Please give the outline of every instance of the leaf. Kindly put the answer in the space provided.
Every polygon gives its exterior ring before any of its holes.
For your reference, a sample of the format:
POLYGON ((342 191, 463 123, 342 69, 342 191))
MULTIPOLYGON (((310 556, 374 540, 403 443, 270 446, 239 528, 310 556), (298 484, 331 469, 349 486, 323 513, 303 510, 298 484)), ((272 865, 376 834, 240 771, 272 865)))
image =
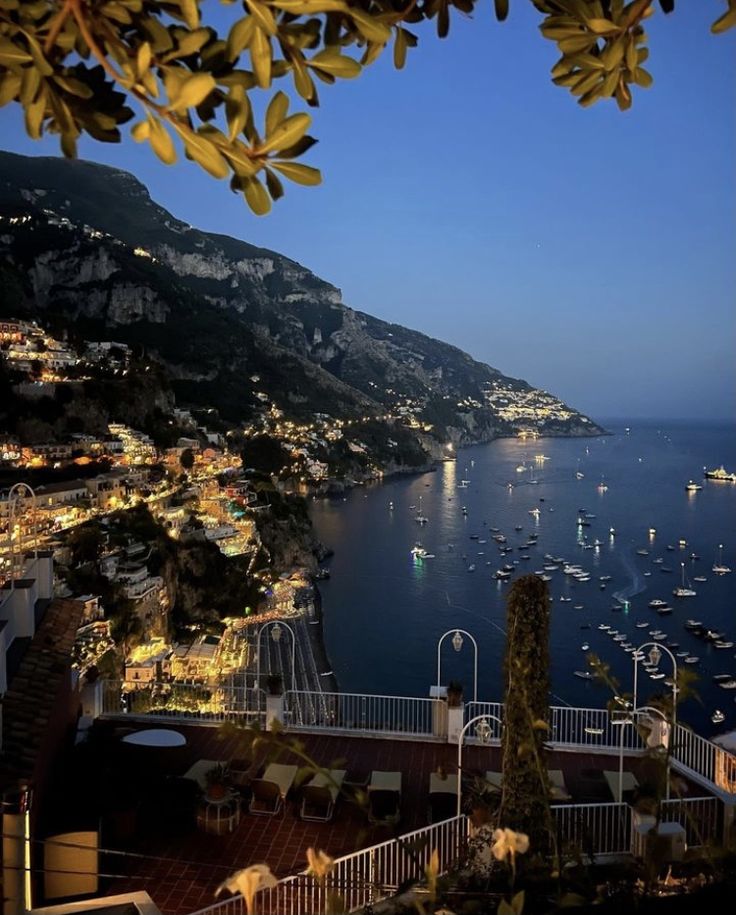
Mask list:
POLYGON ((0 36, 0 65, 9 66, 26 63, 32 61, 32 56, 26 51, 18 46, 13 42, 1 35, 0 36))
POLYGON ((622 30, 618 25, 604 18, 590 18, 592 19, 586 19, 586 26, 597 35, 609 35, 618 33, 622 30))
POLYGON ((619 79, 619 82, 615 92, 615 96, 619 109, 623 111, 628 109, 631 107, 632 101, 631 92, 623 79, 619 79))
POLYGON ((29 46, 30 53, 36 66, 39 70, 42 76, 49 76, 53 73, 53 69, 46 59, 40 45, 33 36, 27 32, 23 32, 25 38, 29 46))
POLYGON ((253 212, 257 215, 266 215, 271 210, 271 200, 267 191, 257 178, 251 178, 245 183, 244 194, 246 201, 253 212))
POLYGON ((650 73, 646 70, 640 67, 634 71, 634 82, 641 87, 648 88, 653 84, 653 79, 650 73))
POLYGON ((369 41, 382 43, 386 43, 390 36, 390 28, 372 16, 352 7, 349 14, 361 35, 369 41))
POLYGON ((209 73, 196 73, 186 78, 181 84, 175 96, 171 101, 169 107, 175 110, 180 111, 193 107, 197 107, 216 87, 215 79, 209 73))
POLYGON ((595 43, 595 38, 587 34, 581 34, 562 39, 557 42, 560 51, 566 54, 571 54, 589 51, 595 43))
POLYGON ((522 915, 524 907, 525 899, 525 894, 523 890, 514 895, 511 901, 511 905, 515 915, 522 915))
POLYGON ((286 118, 272 134, 268 136, 258 149, 259 154, 264 154, 286 148, 295 144, 303 137, 311 122, 311 117, 305 113, 299 113, 286 118))
POLYGON ((273 14, 269 8, 256 0, 245 0, 246 5, 262 30, 267 34, 271 36, 276 35, 277 30, 275 18, 273 14))
POLYGON ((502 899, 498 907, 497 911, 497 915, 516 915, 515 911, 509 903, 504 899, 502 899))
POLYGON ((494 0, 494 6, 496 18, 499 22, 503 21, 507 18, 509 11, 509 0, 494 0))
POLYGON ((607 72, 613 70, 619 67, 624 57, 626 48, 624 40, 618 40, 608 44, 601 54, 601 59, 607 72))
POLYGON ((152 57, 152 51, 150 43, 146 41, 139 46, 136 57, 136 65, 139 78, 149 69, 152 57))
POLYGON ((191 158, 195 161, 206 171, 215 178, 221 179, 228 176, 230 171, 226 160, 214 144, 195 132, 180 132, 186 151, 191 158))
POLYGON ((271 83, 271 74, 272 52, 270 39, 264 33, 260 28, 256 27, 250 44, 250 53, 252 66, 258 86, 262 88, 268 88, 271 83))
POLYGON ((274 161, 270 164, 290 180, 301 185, 308 186, 316 186, 321 184, 322 180, 321 172, 315 168, 298 163, 279 161, 274 161))
POLYGON ((20 92, 21 82, 21 77, 14 73, 9 72, 0 77, 0 107, 2 107, 11 101, 15 100, 20 92))
POLYGON ((91 98, 94 93, 90 86, 81 80, 72 77, 55 74, 53 78, 55 82, 70 94, 80 98, 87 99, 91 98))
POLYGON ((715 21, 711 26, 711 32, 714 34, 721 34, 733 27, 736 26, 736 5, 732 5, 730 9, 715 21))
POLYGON ((401 70, 406 65, 407 45, 405 35, 405 30, 400 27, 396 27, 396 35, 394 43, 394 53, 393 55, 394 65, 397 70, 401 70))
POLYGON ((246 125, 251 112, 249 100, 243 87, 239 85, 234 85, 225 100, 226 115, 229 128, 229 140, 231 142, 242 132, 246 125))
POLYGON ((135 124, 131 129, 131 135, 136 142, 142 142, 148 139, 151 131, 151 125, 148 120, 144 120, 135 124))
POLYGON ((320 13, 335 12, 340 12, 349 13, 349 6, 342 0, 272 0, 271 5, 277 8, 296 15, 316 15, 320 13))
POLYGON ((42 90, 37 99, 25 107, 25 124, 28 135, 34 140, 40 138, 42 131, 42 124, 46 109, 46 91, 42 90))
POLYGON ((173 141, 165 126, 158 119, 152 119, 149 140, 151 146, 156 155, 166 164, 170 165, 175 163, 177 158, 173 141))
POLYGON ((353 78, 358 76, 361 71, 361 65, 352 58, 341 54, 337 48, 329 47, 316 54, 307 61, 307 65, 335 76, 343 78, 353 78))
POLYGON ((194 0, 177 0, 181 11, 182 17, 191 30, 199 27, 200 17, 198 3, 194 0))
POLYGON ((288 98, 283 92, 279 91, 272 99, 267 109, 265 121, 265 128, 266 136, 272 135, 278 126, 283 122, 286 117, 288 112, 289 102, 288 98))
MULTIPOLYGON (((269 169, 265 169, 266 186, 271 197, 274 202, 284 196, 284 191, 282 183, 276 175, 269 169)), ((298 787, 308 775, 314 774, 314 767, 304 767, 297 772, 296 783, 298 787), (302 778, 299 778, 300 772, 303 773, 302 778)))
POLYGON ((251 16, 247 16, 234 23, 228 35, 227 42, 227 49, 226 53, 229 61, 234 61, 242 51, 246 47, 251 43, 255 29, 255 19, 251 16))

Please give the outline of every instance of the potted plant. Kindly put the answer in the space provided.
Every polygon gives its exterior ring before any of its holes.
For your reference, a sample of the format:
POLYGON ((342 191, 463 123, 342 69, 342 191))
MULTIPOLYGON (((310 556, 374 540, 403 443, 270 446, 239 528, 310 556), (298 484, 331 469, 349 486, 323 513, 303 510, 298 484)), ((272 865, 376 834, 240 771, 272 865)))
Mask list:
POLYGON ((462 685, 459 681, 451 680, 447 687, 447 705, 451 708, 457 708, 461 705, 463 698, 463 689, 462 685))
POLYGON ((206 790, 205 794, 209 800, 220 800, 226 796, 228 788, 229 778, 227 767, 219 763, 205 773, 206 790))
POLYGON ((272 696, 280 696, 283 692, 283 678, 281 674, 270 674, 266 680, 267 693, 272 696))
POLYGON ((464 808, 475 828, 491 823, 492 818, 498 807, 500 799, 500 792, 479 775, 463 783, 464 808))

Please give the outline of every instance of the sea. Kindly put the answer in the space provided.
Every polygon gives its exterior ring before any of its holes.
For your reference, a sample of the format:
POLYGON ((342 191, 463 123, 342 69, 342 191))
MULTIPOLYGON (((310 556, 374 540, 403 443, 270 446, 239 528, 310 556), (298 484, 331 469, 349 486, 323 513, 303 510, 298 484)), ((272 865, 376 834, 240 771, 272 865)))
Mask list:
MULTIPOLYGON (((683 628, 691 618, 723 634, 723 641, 736 641, 736 484, 704 480, 704 467, 736 470, 736 426, 688 422, 635 421, 602 423, 611 434, 593 438, 509 438, 460 449, 455 459, 440 463, 434 471, 355 488, 342 496, 315 500, 310 511, 320 540, 333 549, 329 579, 320 583, 327 655, 342 692, 426 697, 437 680, 438 642, 446 632, 462 629, 477 641, 478 700, 501 700, 506 604, 510 582, 524 574, 545 571, 551 596, 551 704, 603 708, 613 695, 606 685, 574 676, 585 669, 590 652, 608 663, 622 693, 633 691, 633 658, 599 624, 615 628, 635 647, 654 640, 650 632, 663 631, 674 653, 686 651, 698 661, 682 665, 697 674, 696 696, 682 702, 678 715, 707 737, 736 727, 736 692, 719 688, 713 676, 736 673, 736 648, 719 648, 683 628), (559 569, 544 571, 545 555, 579 565, 591 574, 589 582, 579 582, 559 569), (674 612, 661 616, 647 605, 654 598, 669 602, 674 612), (684 580, 697 592, 695 597, 675 598, 672 591, 684 580), (495 580, 492 575, 506 563, 515 569, 509 582, 495 580), (716 576, 711 569, 716 560, 735 572, 716 576), (432 558, 416 559, 410 551, 419 544, 432 558), (710 720, 717 709, 726 713, 722 724, 710 720), (703 486, 699 492, 685 490, 690 479, 703 486), (534 533, 537 544, 520 551, 534 533), (424 525, 415 521, 419 512, 429 520, 424 525)), ((443 640, 439 654, 441 682, 461 680, 467 700, 473 698, 475 650, 467 635, 459 652, 453 649, 452 634, 443 640)), ((669 689, 663 679, 653 680, 640 667, 638 704, 669 689)), ((670 678, 673 664, 664 653, 658 669, 670 678)))

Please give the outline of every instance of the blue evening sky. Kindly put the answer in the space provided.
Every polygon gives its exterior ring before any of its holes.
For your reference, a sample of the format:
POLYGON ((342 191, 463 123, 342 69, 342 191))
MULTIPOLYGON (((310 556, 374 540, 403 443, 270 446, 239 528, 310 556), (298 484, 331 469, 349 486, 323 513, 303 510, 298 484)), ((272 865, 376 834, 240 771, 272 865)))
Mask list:
MULTIPOLYGON (((179 217, 205 229, 230 234, 291 256, 341 288, 346 304, 457 344, 475 357, 551 391, 593 416, 733 418, 736 414, 736 193, 736 35, 711 36, 708 26, 726 8, 722 0, 679 0, 674 16, 657 13, 649 23, 653 89, 636 91, 633 109, 622 115, 612 102, 582 110, 567 92, 550 84, 548 70, 556 59, 555 47, 537 33, 537 15, 528 0, 514 0, 509 22, 496 24, 488 1, 471 21, 455 17, 449 39, 441 42, 425 27, 403 73, 393 71, 389 54, 357 80, 323 88, 312 131, 321 141, 304 160, 321 168, 326 181, 318 190, 291 186, 268 218, 253 217, 238 197, 187 162, 169 169, 129 140, 117 147, 85 142, 80 149, 85 157, 131 170, 150 188, 151 195, 179 217)), ((27 154, 56 154, 54 139, 35 144, 25 138, 17 105, 0 111, 0 147, 27 154)))

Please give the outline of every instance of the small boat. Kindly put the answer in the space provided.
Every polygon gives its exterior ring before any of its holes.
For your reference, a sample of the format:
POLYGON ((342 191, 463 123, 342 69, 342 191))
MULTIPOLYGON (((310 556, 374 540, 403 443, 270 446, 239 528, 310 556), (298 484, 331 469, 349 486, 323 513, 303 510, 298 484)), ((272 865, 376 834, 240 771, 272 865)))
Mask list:
POLYGON ((584 605, 580 604, 576 605, 574 605, 573 608, 575 610, 582 610, 584 609, 584 605))
POLYGON ((645 622, 638 622, 635 624, 637 628, 642 629, 647 627, 649 623, 645 622))
POLYGON ((664 679, 665 675, 664 673, 660 672, 650 672, 649 677, 654 680, 664 679))
POLYGON ((662 607, 666 607, 668 606, 667 602, 661 599, 654 599, 649 602, 648 606, 652 609, 658 609, 662 607))
POLYGON ((391 500, 388 504, 389 510, 391 510, 391 512, 394 508, 394 502, 392 501, 391 500))
POLYGON ((420 495, 419 500, 419 507, 415 519, 416 523, 423 525, 428 523, 428 518, 422 514, 422 498, 420 495))
POLYGON ((683 627, 687 630, 696 630, 702 628, 703 622, 691 619, 687 619, 683 627))
POLYGON ((650 571, 646 571, 643 573, 644 577, 650 577, 652 573, 650 571))
POLYGON ((695 664, 699 662, 699 657, 689 655, 685 657, 685 663, 690 664, 695 664))
POLYGON ((703 486, 691 480, 686 484, 685 489, 690 492, 702 491, 703 486))
POLYGON ((494 573, 493 577, 498 580, 508 580, 511 576, 511 572, 506 571, 501 568, 494 573))
POLYGON ((612 580, 612 576, 608 575, 604 575, 599 577, 599 581, 604 582, 608 582, 612 580))
POLYGON ((723 689, 730 690, 736 689, 736 679, 732 678, 724 681, 719 681, 718 686, 723 689))
POLYGON ((580 480, 584 478, 584 473, 579 471, 577 471, 576 473, 576 477, 579 481, 580 480))
POLYGON ((734 647, 734 641, 728 641, 716 640, 713 644, 715 649, 730 649, 734 647))
POLYGON ((715 710, 711 716, 711 722, 714 724, 718 724, 722 723, 725 719, 725 713, 721 710, 715 710))
POLYGON ((681 585, 673 590, 673 595, 678 598, 693 597, 697 594, 693 589, 686 587, 685 576, 684 563, 681 564, 682 572, 682 576, 681 585))
POLYGON ((719 557, 718 561, 713 563, 712 571, 717 574, 722 575, 727 574, 732 572, 731 568, 723 564, 723 546, 722 543, 719 547, 719 557))
POLYGON ((590 645, 586 642, 581 646, 581 650, 583 651, 587 651, 590 649, 590 645))
POLYGON ((475 564, 473 563, 472 563, 467 567, 467 571, 470 572, 474 572, 476 568, 475 564))
POLYGON ((668 615, 672 613, 674 609, 670 606, 666 605, 657 608, 656 612, 660 615, 668 615))
POLYGON ((707 578, 704 576, 695 576, 693 580, 694 582, 703 583, 707 581, 707 578))
POLYGON ((636 554, 640 556, 647 556, 649 555, 649 551, 644 549, 636 549, 636 554))
POLYGON ((516 471, 517 473, 521 473, 526 472, 527 468, 524 464, 521 464, 516 467, 516 471))
POLYGON ((582 671, 576 670, 573 675, 579 678, 586 680, 591 680, 594 676, 592 672, 586 671, 582 671))
POLYGON ((726 471, 722 464, 721 467, 715 470, 710 471, 705 469, 704 475, 706 479, 722 482, 736 482, 736 473, 726 471))

